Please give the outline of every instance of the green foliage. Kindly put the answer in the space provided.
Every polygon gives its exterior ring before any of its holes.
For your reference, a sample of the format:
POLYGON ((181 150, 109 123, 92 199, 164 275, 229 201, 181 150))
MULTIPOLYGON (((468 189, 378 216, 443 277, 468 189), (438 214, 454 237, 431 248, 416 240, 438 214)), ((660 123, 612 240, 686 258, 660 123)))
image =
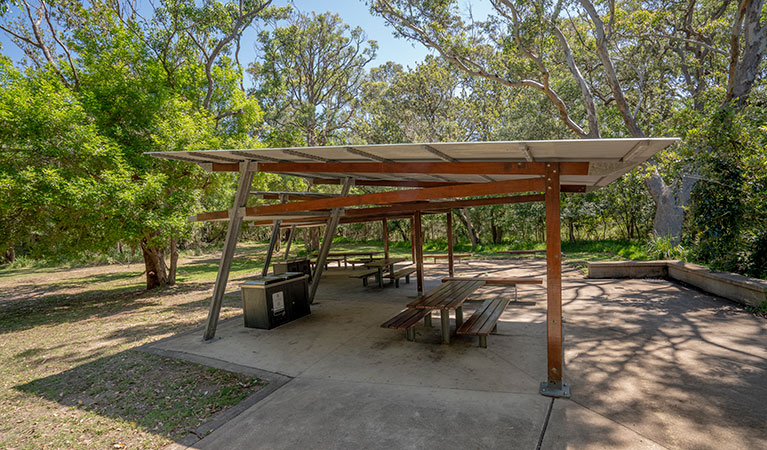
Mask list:
POLYGON ((337 15, 329 13, 317 14, 294 13, 289 17, 288 24, 260 34, 258 41, 262 48, 263 60, 251 64, 247 71, 253 76, 256 86, 253 93, 261 100, 261 106, 267 113, 268 128, 265 134, 266 140, 273 145, 325 145, 337 138, 345 129, 359 104, 359 90, 364 74, 364 66, 375 57, 377 45, 374 41, 367 41, 362 28, 350 28, 337 15))
POLYGON ((204 149, 255 145, 250 132, 263 118, 258 104, 237 87, 239 76, 230 54, 232 44, 224 45, 207 81, 200 54, 208 55, 223 34, 232 32, 232 15, 237 12, 236 4, 208 1, 198 6, 191 2, 161 2, 150 19, 126 18, 109 5, 96 2, 84 8, 75 4, 57 4, 55 19, 78 25, 60 30, 61 45, 73 54, 69 70, 54 70, 52 64, 18 70, 5 58, 0 61, 0 139, 3 149, 0 158, 0 253, 10 248, 35 257, 107 251, 121 242, 135 249, 141 246, 161 252, 171 239, 183 240, 191 235, 192 227, 186 217, 199 207, 201 195, 231 183, 231 177, 207 175, 196 166, 147 157, 144 152, 204 149), (192 24, 182 34, 178 29, 183 23, 192 24), (204 105, 209 92, 210 105, 204 105))
POLYGON ((720 270, 739 272, 758 277, 767 277, 767 202, 765 194, 767 190, 767 139, 762 127, 757 128, 754 116, 765 118, 764 112, 755 107, 738 113, 727 106, 715 113, 707 125, 705 137, 699 144, 707 146, 707 151, 698 153, 697 160, 701 176, 692 194, 692 204, 689 215, 689 240, 692 245, 692 256, 697 260, 720 270))
POLYGON ((681 244, 675 244, 671 238, 656 236, 652 235, 647 244, 647 254, 650 259, 661 260, 687 260, 688 256, 688 250, 684 248, 681 244))

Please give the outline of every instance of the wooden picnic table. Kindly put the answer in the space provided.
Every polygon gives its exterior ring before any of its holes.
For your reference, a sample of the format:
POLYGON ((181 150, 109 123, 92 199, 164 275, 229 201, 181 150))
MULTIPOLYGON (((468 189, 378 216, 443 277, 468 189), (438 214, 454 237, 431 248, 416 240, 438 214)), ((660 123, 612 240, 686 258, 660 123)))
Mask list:
POLYGON ((456 328, 460 327, 463 322, 462 306, 466 299, 470 296, 478 289, 486 284, 484 280, 456 280, 446 281, 438 287, 411 302, 407 308, 424 309, 435 309, 440 311, 442 337, 443 343, 450 343, 449 316, 449 310, 455 310, 456 318, 456 328))
MULTIPOLYGON (((426 258, 433 258, 435 264, 437 259, 447 259, 451 256, 448 254, 424 254, 423 257, 426 258)), ((458 254, 453 254, 453 258, 457 259, 466 258, 470 258, 474 255, 470 253, 456 253, 458 254)))
POLYGON ((388 259, 384 259, 374 260, 365 264, 366 267, 373 269, 377 269, 377 281, 380 288, 383 288, 383 271, 387 268, 389 269, 389 273, 393 278, 395 264, 401 262, 406 261, 406 258, 390 258, 388 259))
MULTIPOLYGON (((344 265, 345 269, 347 266, 349 256, 350 257, 366 257, 372 261, 374 255, 385 253, 382 251, 356 251, 354 252, 332 252, 328 253, 328 257, 334 257, 343 258, 344 265)), ((315 258, 319 255, 317 253, 313 253, 308 256, 315 258)))

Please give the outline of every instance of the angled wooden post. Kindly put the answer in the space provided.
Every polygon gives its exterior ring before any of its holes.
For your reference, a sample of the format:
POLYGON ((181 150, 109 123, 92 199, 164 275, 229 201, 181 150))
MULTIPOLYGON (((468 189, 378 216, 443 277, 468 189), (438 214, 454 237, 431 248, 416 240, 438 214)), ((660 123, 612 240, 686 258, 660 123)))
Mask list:
POLYGON ((262 271, 262 276, 267 276, 269 268, 273 254, 280 236, 280 230, 281 220, 274 220, 272 230, 269 246, 262 271))
POLYGON ((389 239, 388 226, 388 222, 385 217, 382 221, 382 236, 384 249, 385 259, 388 260, 389 258, 389 239))
POLYGON ((547 396, 556 397, 570 397, 569 385, 564 384, 562 310, 561 267, 561 234, 560 199, 560 176, 559 163, 547 162, 545 178, 546 241, 547 266, 547 380, 541 383, 540 393, 547 396))
MULTIPOLYGON (((281 220, 273 220, 273 226, 269 246, 262 271, 262 276, 267 276, 269 268, 273 254, 279 243, 280 233, 281 220)), ((281 203, 287 203, 287 197, 285 194, 280 196, 281 203)))
POLYGON ((415 212, 413 221, 414 227, 414 238, 415 254, 417 273, 417 286, 418 296, 423 295, 424 291, 424 279, 423 256, 422 228, 421 211, 419 210, 415 212))
POLYGON ((446 224, 448 252, 448 262, 449 276, 452 277, 454 276, 454 245, 453 240, 452 211, 448 211, 446 214, 446 224))
POLYGON ((246 206, 254 173, 257 168, 257 163, 249 161, 240 163, 240 172, 238 185, 232 209, 229 216, 230 217, 226 235, 225 242, 215 283, 205 331, 202 339, 207 341, 212 339, 215 335, 221 307, 227 283, 244 213, 241 209, 246 206))
POLYGON ((289 253, 295 234, 296 230, 296 226, 294 223, 290 228, 288 240, 286 244, 284 256, 283 260, 287 260, 289 257, 289 253))
MULTIPOLYGON (((343 208, 333 208, 330 214, 321 245, 312 279, 312 283, 310 287, 309 298, 310 304, 313 303, 323 270, 327 259, 340 217, 343 208)), ((353 182, 353 178, 346 178, 341 193, 342 197, 347 195, 353 182)))

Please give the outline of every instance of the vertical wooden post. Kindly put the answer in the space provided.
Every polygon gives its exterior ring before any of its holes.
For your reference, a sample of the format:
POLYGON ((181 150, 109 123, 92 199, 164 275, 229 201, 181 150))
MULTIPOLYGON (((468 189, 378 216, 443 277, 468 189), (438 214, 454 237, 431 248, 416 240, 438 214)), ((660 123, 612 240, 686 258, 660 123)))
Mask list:
POLYGON ((546 162, 545 187, 547 278, 547 380, 541 383, 540 393, 547 396, 556 397, 570 397, 569 386, 563 383, 563 346, 562 313, 561 264, 561 228, 560 205, 560 176, 559 163, 546 162))
POLYGON ((411 242, 411 254, 412 260, 415 264, 416 260, 416 242, 415 233, 414 220, 412 216, 410 219, 411 242))
POLYGON ((296 231, 296 226, 294 223, 290 228, 288 240, 286 244, 284 256, 283 260, 287 260, 289 257, 289 253, 296 231))
POLYGON ((417 286, 418 296, 423 295, 424 291, 424 279, 423 256, 422 227, 421 212, 420 210, 415 212, 413 221, 414 229, 415 243, 414 241, 417 273, 417 286))
POLYGON ((384 249, 385 259, 386 260, 390 259, 389 258, 389 241, 388 224, 388 220, 383 218, 382 223, 382 231, 383 237, 382 235, 384 249))
MULTIPOLYGON (((309 293, 309 304, 313 302, 332 243, 340 218, 343 208, 333 208, 326 227, 314 272, 312 278, 312 282, 309 293)), ((342 189, 341 196, 347 195, 353 182, 353 178, 346 178, 342 189)))
POLYGON ((240 210, 246 206, 254 173, 257 164, 249 161, 240 163, 240 172, 238 186, 232 208, 229 213, 229 221, 223 250, 215 283, 205 330, 203 340, 207 341, 212 339, 215 335, 221 307, 227 283, 244 213, 240 210))
POLYGON ((454 245, 453 240, 452 211, 448 211, 446 214, 446 224, 448 252, 448 262, 449 276, 452 277, 454 276, 454 245))

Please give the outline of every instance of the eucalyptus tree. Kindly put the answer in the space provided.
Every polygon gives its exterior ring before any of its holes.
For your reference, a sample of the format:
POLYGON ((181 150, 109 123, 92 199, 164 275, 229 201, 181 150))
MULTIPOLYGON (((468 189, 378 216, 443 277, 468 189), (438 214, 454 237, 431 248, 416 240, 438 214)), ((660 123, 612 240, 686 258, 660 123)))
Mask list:
POLYGON ((317 14, 292 13, 285 24, 270 31, 263 31, 258 38, 262 53, 261 60, 250 65, 248 70, 255 82, 253 93, 260 101, 270 128, 268 135, 270 142, 289 145, 303 144, 308 146, 325 145, 347 129, 359 105, 359 94, 365 74, 365 66, 376 56, 377 44, 373 41, 368 41, 361 27, 351 28, 336 15, 331 13, 317 14))
MULTIPOLYGON (((617 2, 595 3, 590 0, 566 1, 490 0, 494 14, 481 21, 461 12, 456 1, 376 0, 370 3, 372 11, 385 19, 399 35, 435 50, 444 58, 469 75, 485 79, 547 99, 564 128, 580 138, 599 138, 604 135, 642 137, 655 126, 652 115, 645 115, 643 107, 652 106, 644 97, 646 85, 663 86, 656 80, 647 80, 648 72, 625 56, 652 42, 673 45, 685 44, 682 54, 689 60, 690 53, 702 64, 708 61, 714 41, 722 37, 722 28, 705 26, 723 20, 730 25, 730 47, 722 51, 729 57, 725 101, 734 100, 736 105, 742 104, 752 87, 764 54, 766 27, 761 26, 762 1, 742 0, 732 7, 728 1, 719 8, 715 5, 690 1, 685 3, 689 19, 682 18, 681 26, 660 14, 642 26, 634 26, 642 10, 663 10, 664 2, 617 2), (653 30, 660 30, 651 37, 646 36, 653 30)), ((685 207, 696 178, 683 169, 675 179, 664 178, 657 164, 650 163, 645 183, 656 204, 654 233, 678 240, 681 233, 685 207)), ((701 83, 709 76, 704 69, 694 77, 681 65, 679 70, 686 70, 692 83, 701 83)), ((663 102, 671 102, 678 91, 660 92, 663 102)), ((656 71, 653 75, 663 79, 665 73, 656 71)), ((657 61, 659 54, 649 54, 657 61)))

